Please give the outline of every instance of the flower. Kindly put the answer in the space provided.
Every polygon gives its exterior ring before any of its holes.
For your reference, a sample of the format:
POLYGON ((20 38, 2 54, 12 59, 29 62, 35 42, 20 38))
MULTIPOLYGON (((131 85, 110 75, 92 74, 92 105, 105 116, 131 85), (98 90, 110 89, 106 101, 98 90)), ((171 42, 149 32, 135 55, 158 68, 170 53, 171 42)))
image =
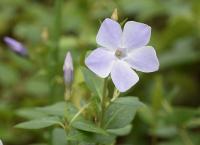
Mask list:
POLYGON ((28 55, 27 50, 21 43, 14 39, 9 37, 4 37, 4 41, 11 49, 13 51, 20 55, 25 56, 27 56, 28 55))
POLYGON ((65 58, 64 65, 63 64, 64 78, 65 84, 70 87, 72 85, 73 79, 73 63, 72 59, 71 54, 72 53, 68 52, 65 58))
POLYGON ((100 47, 91 52, 89 56, 86 58, 85 63, 89 69, 100 77, 105 78, 110 74, 113 82, 116 87, 120 92, 124 92, 131 88, 135 84, 139 81, 139 77, 134 70, 144 72, 153 72, 158 70, 159 66, 159 62, 154 49, 152 46, 146 46, 150 39, 151 31, 151 27, 145 24, 133 21, 128 21, 125 25, 123 31, 122 30, 120 24, 115 21, 111 19, 107 18, 102 23, 99 30, 97 35, 96 40, 100 47))

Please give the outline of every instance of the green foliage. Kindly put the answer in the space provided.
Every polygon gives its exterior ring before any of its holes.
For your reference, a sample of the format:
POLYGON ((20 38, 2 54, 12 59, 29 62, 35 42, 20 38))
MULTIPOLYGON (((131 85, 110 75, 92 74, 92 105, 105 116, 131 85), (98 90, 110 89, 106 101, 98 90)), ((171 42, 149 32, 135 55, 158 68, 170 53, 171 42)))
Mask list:
POLYGON ((99 99, 102 99, 102 95, 103 89, 104 80, 101 78, 100 78, 93 73, 89 70, 86 68, 82 67, 82 72, 84 76, 85 81, 88 87, 91 91, 92 92, 96 95, 97 95, 101 98, 99 99))
POLYGON ((63 129, 59 128, 55 128, 52 132, 52 145, 59 145, 57 144, 62 145, 66 145, 67 144, 66 135, 65 131, 63 129))
POLYGON ((129 124, 124 127, 115 129, 107 129, 108 132, 117 136, 122 136, 127 135, 131 132, 132 126, 133 125, 129 124))
POLYGON ((106 111, 104 118, 104 124, 103 122, 105 128, 110 129, 117 129, 122 128, 128 125, 132 121, 135 116, 137 110, 143 105, 137 98, 133 97, 122 97, 117 99, 112 103, 111 104, 106 111))
POLYGON ((168 0, 164 1, 160 0, 117 0, 113 1, 103 0, 99 1, 89 0, 71 0, 63 1, 63 9, 60 35, 59 42, 51 37, 58 34, 55 27, 59 28, 55 23, 54 1, 48 0, 41 1, 37 0, 33 1, 21 0, 0 0, 0 37, 1 37, 0 48, 0 136, 4 143, 10 145, 45 145, 49 144, 56 145, 66 145, 68 140, 73 145, 95 145, 98 143, 108 145, 128 144, 133 145, 137 144, 140 145, 199 145, 199 134, 200 122, 199 120, 200 112, 198 108, 200 103, 199 92, 199 74, 200 52, 199 48, 200 28, 199 22, 200 18, 200 0, 168 0), (160 64, 160 69, 158 72, 149 74, 140 74, 140 81, 130 91, 120 95, 118 99, 113 102, 108 102, 111 98, 114 86, 109 83, 107 93, 109 91, 106 106, 106 112, 104 115, 104 129, 99 126, 103 85, 103 80, 99 78, 86 68, 79 66, 84 66, 84 59, 87 52, 97 47, 95 39, 100 23, 105 18, 110 16, 114 8, 118 8, 120 22, 127 20, 132 20, 146 23, 152 27, 152 35, 150 45, 154 46, 158 55, 160 64), (72 53, 74 61, 75 81, 73 87, 74 91, 70 99, 71 103, 62 102, 64 94, 64 86, 62 68, 63 62, 65 55, 69 49, 72 53), (28 58, 21 57, 10 51, 8 47, 3 43, 3 36, 11 36, 22 42, 28 50, 29 54, 28 58), (17 126, 21 128, 33 129, 51 127, 51 128, 38 131, 28 131, 17 128, 13 128, 13 125, 19 123, 23 119, 29 120, 17 126), (55 61, 52 51, 55 47, 55 42, 59 48, 58 61, 55 61), (140 96, 140 100, 130 97, 126 100, 124 96, 135 96, 140 96), (124 136, 118 140, 114 143, 118 136, 124 136), (92 104, 85 108, 84 107, 88 102, 92 104), (61 124, 66 126, 65 130, 61 126, 61 124), (87 88, 82 84, 85 81, 87 88), (135 114, 138 109, 138 114, 135 118, 135 114), (139 102, 145 102, 145 106, 139 102), (52 127, 60 127, 55 129, 52 127), (66 131, 70 128, 70 132, 66 131))
POLYGON ((39 129, 47 127, 54 125, 61 125, 62 127, 62 123, 61 123, 59 118, 55 117, 44 117, 46 118, 42 118, 29 121, 21 123, 15 126, 15 127, 25 129, 39 129))

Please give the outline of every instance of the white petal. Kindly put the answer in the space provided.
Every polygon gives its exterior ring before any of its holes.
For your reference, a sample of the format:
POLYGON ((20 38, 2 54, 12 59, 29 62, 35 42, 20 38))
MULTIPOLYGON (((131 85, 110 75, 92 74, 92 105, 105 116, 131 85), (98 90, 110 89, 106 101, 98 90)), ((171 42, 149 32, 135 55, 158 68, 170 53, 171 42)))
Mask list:
POLYGON ((115 49, 119 47, 120 45, 121 38, 122 32, 120 24, 115 21, 111 19, 108 18, 104 20, 101 25, 96 38, 97 43, 101 46, 105 47, 109 49, 115 49))
POLYGON ((111 71, 111 77, 113 82, 115 86, 120 92, 124 92, 131 88, 132 86, 138 82, 139 78, 137 74, 136 74, 134 70, 131 69, 129 65, 125 62, 121 60, 119 60, 115 62, 111 71))
POLYGON ((153 72, 158 70, 159 68, 159 63, 158 59, 156 55, 156 53, 153 47, 149 46, 145 46, 137 49, 135 49, 129 53, 127 58, 125 58, 125 62, 126 61, 130 64, 132 68, 138 70, 138 71, 147 72, 153 72))
POLYGON ((113 64, 114 58, 115 60, 114 52, 109 51, 104 49, 105 48, 98 48, 96 49, 90 53, 90 55, 86 58, 85 63, 88 68, 99 76, 103 78, 107 77, 111 71, 111 69, 113 64))
POLYGON ((122 45, 124 48, 128 48, 131 49, 141 47, 147 45, 150 39, 151 33, 151 27, 145 24, 133 21, 130 21, 125 24, 122 36, 122 45))

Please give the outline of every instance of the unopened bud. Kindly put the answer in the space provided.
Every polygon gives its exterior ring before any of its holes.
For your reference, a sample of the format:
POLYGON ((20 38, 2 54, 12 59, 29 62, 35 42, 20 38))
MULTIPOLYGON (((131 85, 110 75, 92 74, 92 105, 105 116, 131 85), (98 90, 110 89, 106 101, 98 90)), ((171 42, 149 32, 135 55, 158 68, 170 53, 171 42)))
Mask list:
POLYGON ((27 50, 22 44, 23 43, 21 43, 14 39, 9 37, 4 37, 4 42, 8 45, 11 50, 18 54, 22 56, 27 56, 28 55, 27 50))
POLYGON ((67 87, 71 87, 72 86, 74 74, 73 73, 73 63, 72 59, 71 54, 72 53, 68 52, 65 58, 63 69, 64 73, 64 80, 67 87))
POLYGON ((115 8, 111 16, 111 20, 112 19, 116 21, 118 21, 118 12, 117 8, 115 8))

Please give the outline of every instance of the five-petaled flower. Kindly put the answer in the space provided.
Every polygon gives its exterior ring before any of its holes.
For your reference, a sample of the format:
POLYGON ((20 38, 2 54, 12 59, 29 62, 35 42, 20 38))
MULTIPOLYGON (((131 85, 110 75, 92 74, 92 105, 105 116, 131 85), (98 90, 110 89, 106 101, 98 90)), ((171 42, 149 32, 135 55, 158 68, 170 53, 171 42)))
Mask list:
POLYGON ((69 87, 71 87, 73 80, 73 63, 72 59, 71 54, 72 53, 68 52, 65 58, 64 65, 63 64, 64 78, 65 84, 69 87))
POLYGON ((100 77, 104 78, 111 74, 112 81, 116 87, 120 92, 124 92, 131 88, 135 84, 138 82, 139 78, 134 70, 144 72, 153 72, 158 70, 159 66, 159 62, 155 51, 153 47, 147 45, 150 39, 151 33, 151 27, 145 24, 133 21, 128 21, 125 25, 123 31, 122 30, 120 24, 115 21, 111 19, 107 18, 102 23, 96 38, 96 40, 100 47, 96 49, 86 58, 85 62, 88 68, 98 75, 100 77))
POLYGON ((9 37, 4 37, 4 42, 9 46, 11 50, 22 56, 27 56, 28 55, 27 50, 22 44, 23 43, 21 43, 14 39, 9 37))

